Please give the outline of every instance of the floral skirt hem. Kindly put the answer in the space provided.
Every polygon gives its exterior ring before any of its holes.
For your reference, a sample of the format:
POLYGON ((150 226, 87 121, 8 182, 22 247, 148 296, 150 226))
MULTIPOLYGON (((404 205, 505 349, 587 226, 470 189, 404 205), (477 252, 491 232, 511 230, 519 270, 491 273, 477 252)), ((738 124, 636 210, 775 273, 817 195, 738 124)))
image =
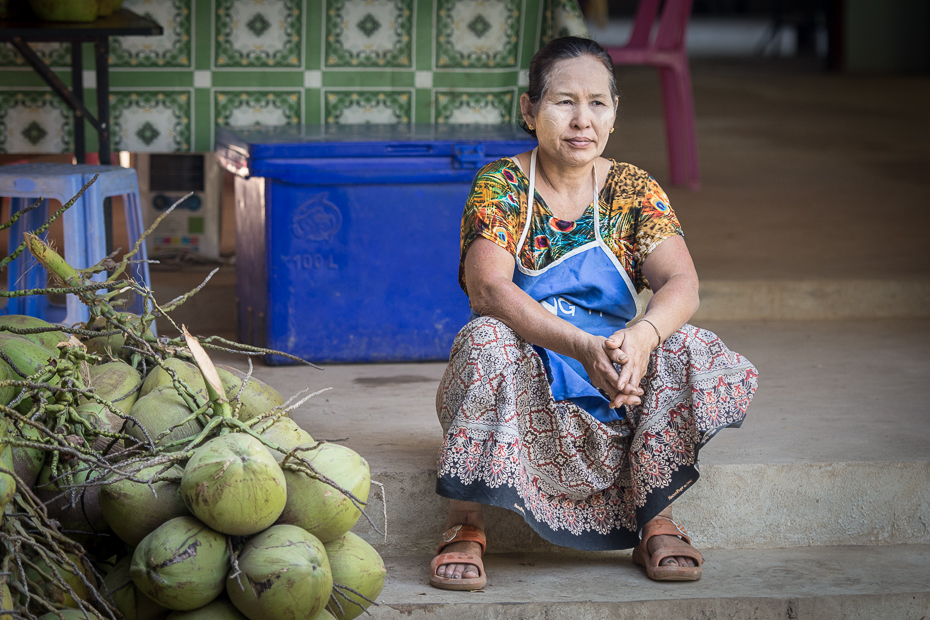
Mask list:
POLYGON ((519 513, 546 541, 584 550, 626 549, 638 545, 640 528, 692 486, 699 477, 697 458, 700 448, 722 428, 740 426, 757 386, 758 372, 748 360, 726 348, 715 334, 687 324, 653 353, 643 384, 645 394, 642 405, 628 408, 623 421, 603 424, 569 401, 554 401, 539 354, 509 328, 495 319, 479 318, 466 325, 457 337, 437 397, 437 410, 445 435, 438 459, 437 493, 448 498, 499 506, 519 513))

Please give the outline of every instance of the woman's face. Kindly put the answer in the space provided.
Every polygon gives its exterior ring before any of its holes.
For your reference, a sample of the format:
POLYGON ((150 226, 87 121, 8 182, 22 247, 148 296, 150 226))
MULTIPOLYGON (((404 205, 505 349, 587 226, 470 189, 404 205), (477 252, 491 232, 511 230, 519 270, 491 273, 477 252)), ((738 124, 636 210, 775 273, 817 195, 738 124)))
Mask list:
POLYGON ((547 88, 543 93, 536 112, 526 93, 521 98, 521 108, 525 120, 536 129, 540 151, 557 163, 567 166, 582 166, 594 161, 603 151, 615 120, 618 101, 611 96, 608 72, 605 66, 596 58, 586 55, 580 57, 556 62, 550 72, 547 88))

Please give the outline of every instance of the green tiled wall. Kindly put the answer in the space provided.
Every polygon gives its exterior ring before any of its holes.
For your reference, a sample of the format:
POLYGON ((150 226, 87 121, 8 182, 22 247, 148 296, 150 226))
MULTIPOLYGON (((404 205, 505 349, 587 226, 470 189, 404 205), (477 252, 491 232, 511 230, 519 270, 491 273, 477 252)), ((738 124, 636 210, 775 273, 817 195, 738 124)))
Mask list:
MULTIPOLYGON (((166 33, 160 37, 127 37, 111 39, 110 94, 113 149, 140 152, 212 151, 216 125, 250 125, 444 122, 485 123, 514 122, 526 67, 538 46, 554 36, 586 32, 576 0, 125 0, 123 6, 160 22, 166 33)), ((69 152, 72 148, 72 115, 8 44, 0 44, 0 153, 69 152)), ((70 84, 70 47, 62 44, 34 44, 37 53, 70 84)), ((85 101, 93 111, 93 53, 85 49, 85 101)), ((88 131, 88 151, 96 150, 95 132, 88 131)))

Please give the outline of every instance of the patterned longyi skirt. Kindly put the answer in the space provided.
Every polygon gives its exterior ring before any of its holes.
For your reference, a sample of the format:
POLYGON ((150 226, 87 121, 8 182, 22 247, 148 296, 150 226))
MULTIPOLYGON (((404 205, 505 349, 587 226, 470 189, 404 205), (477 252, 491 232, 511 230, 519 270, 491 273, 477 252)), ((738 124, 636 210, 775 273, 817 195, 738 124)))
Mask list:
POLYGON ((699 479, 697 460, 700 448, 722 428, 740 426, 758 384, 757 369, 740 354, 730 351, 714 333, 686 324, 653 353, 643 384, 643 404, 628 409, 623 421, 603 424, 571 402, 553 400, 542 361, 532 346, 498 320, 484 317, 469 322, 457 335, 437 396, 437 410, 445 435, 438 459, 437 493, 448 498, 499 506, 520 512, 528 523, 544 538, 556 544, 586 550, 626 549, 638 545, 640 529, 699 479))

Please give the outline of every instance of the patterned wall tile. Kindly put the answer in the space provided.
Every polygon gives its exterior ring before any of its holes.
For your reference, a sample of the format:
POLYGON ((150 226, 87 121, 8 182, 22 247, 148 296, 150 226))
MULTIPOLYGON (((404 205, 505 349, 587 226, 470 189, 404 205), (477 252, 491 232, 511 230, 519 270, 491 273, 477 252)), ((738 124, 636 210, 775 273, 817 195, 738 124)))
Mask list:
POLYGON ((270 67, 293 68, 302 67, 303 50, 302 31, 302 0, 215 0, 215 39, 214 66, 218 68, 243 67, 270 67))
POLYGON ((277 89, 273 92, 265 91, 214 91, 214 118, 217 126, 249 126, 256 125, 275 126, 300 124, 302 120, 302 92, 277 89))
POLYGON ((517 62, 521 15, 521 0, 437 0, 436 68, 502 68, 515 67, 517 62))
POLYGON ((192 94, 191 90, 171 91, 144 91, 137 90, 129 92, 110 92, 111 118, 111 133, 112 147, 114 151, 125 150, 135 152, 174 152, 191 150, 191 112, 192 94))
POLYGON ((161 37, 115 37, 111 39, 110 62, 113 67, 191 67, 192 31, 191 6, 193 0, 125 0, 123 6, 160 24, 165 32, 161 37))
POLYGON ((437 123, 487 124, 508 123, 512 122, 516 95, 516 89, 507 90, 463 92, 457 91, 436 91, 435 96, 435 119, 437 123))
POLYGON ((387 124, 410 123, 412 116, 413 90, 407 90, 341 90, 323 90, 325 124, 387 124))
POLYGON ((330 0, 326 6, 325 67, 387 67, 408 68, 412 67, 413 49, 413 0, 330 0))
POLYGON ((589 32, 577 0, 545 0, 543 19, 544 23, 540 39, 540 46, 544 45, 554 38, 569 36, 576 36, 589 37, 589 32))
POLYGON ((0 153, 59 153, 72 151, 73 129, 73 117, 70 110, 53 94, 44 90, 0 91, 0 153))
MULTIPOLYGON (((28 44, 47 65, 53 67, 70 67, 71 61, 71 45, 64 43, 46 43, 34 42, 28 44)), ((26 67, 30 66, 16 49, 9 43, 0 43, 0 67, 26 67)))

